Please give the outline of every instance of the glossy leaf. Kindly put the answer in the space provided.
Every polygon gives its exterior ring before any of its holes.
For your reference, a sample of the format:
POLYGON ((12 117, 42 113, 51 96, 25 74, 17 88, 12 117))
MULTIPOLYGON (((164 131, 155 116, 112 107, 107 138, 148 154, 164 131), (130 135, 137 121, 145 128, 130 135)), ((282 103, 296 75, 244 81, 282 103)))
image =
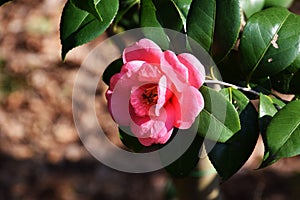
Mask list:
POLYGON ((190 9, 190 6, 192 2, 192 0, 171 0, 174 4, 179 13, 183 23, 184 27, 186 27, 186 21, 188 13, 190 9))
POLYGON ((112 62, 105 70, 103 74, 102 79, 106 84, 107 85, 109 86, 110 84, 110 80, 113 75, 120 72, 121 70, 122 65, 123 67, 123 61, 121 57, 120 59, 118 59, 112 62))
POLYGON ((153 4, 155 7, 156 13, 156 17, 162 27, 167 28, 178 31, 181 31, 183 27, 183 23, 180 17, 180 14, 175 5, 171 0, 163 0, 165 1, 157 0, 152 0, 153 4))
POLYGON ((220 93, 224 95, 227 100, 233 104, 235 108, 238 112, 238 114, 242 114, 241 113, 246 107, 250 101, 242 92, 236 89, 229 87, 231 88, 225 88, 220 91, 220 93))
POLYGON ((86 43, 94 39, 100 35, 106 30, 113 20, 118 10, 118 0, 97 0, 96 5, 97 9, 101 11, 103 21, 97 20, 93 15, 86 12, 76 7, 69 1, 66 4, 63 10, 60 26, 60 36, 62 47, 62 59, 64 59, 69 50, 73 48, 86 43))
POLYGON ((243 10, 247 18, 248 18, 254 14, 255 13, 262 10, 264 6, 265 2, 265 0, 240 0, 240 3, 241 7, 243 10))
POLYGON ((269 154, 269 149, 267 144, 266 133, 267 128, 269 125, 273 117, 278 111, 278 110, 283 108, 285 105, 284 103, 276 98, 260 94, 260 98, 259 107, 258 112, 259 110, 259 128, 264 142, 265 150, 265 154, 269 154))
POLYGON ((290 83, 290 89, 293 94, 300 95, 300 69, 298 72, 294 74, 293 78, 290 83))
POLYGON ((156 43, 160 45, 160 47, 164 49, 168 49, 169 47, 169 41, 167 36, 164 31, 162 26, 157 18, 155 5, 153 4, 152 0, 141 0, 140 17, 140 23, 141 27, 156 27, 156 29, 151 30, 153 31, 148 31, 144 33, 147 38, 150 39, 156 43))
POLYGON ((300 32, 300 26, 297 25, 300 23, 300 17, 290 12, 284 8, 277 7, 264 10, 250 17, 245 27, 241 40, 240 48, 242 56, 242 69, 248 76, 248 82, 253 78, 258 79, 276 74, 285 69, 290 65, 291 65, 296 58, 300 47, 300 40, 299 36, 300 32))
POLYGON ((290 70, 286 69, 273 76, 271 76, 272 88, 279 92, 284 94, 288 94, 291 93, 290 87, 290 83, 293 78, 294 74, 294 73, 288 71, 290 70))
POLYGON ((71 0, 71 3, 74 5, 78 8, 82 10, 86 11, 91 14, 97 19, 100 21, 103 21, 102 17, 98 9, 97 8, 95 3, 94 0, 84 0, 86 1, 78 0, 71 0))
POLYGON ((266 138, 269 151, 265 157, 263 164, 262 162, 262 168, 269 165, 281 158, 289 157, 294 156, 300 154, 300 117, 299 113, 300 109, 300 100, 295 100, 288 104, 274 116, 267 129, 266 138))
POLYGON ((231 138, 234 134, 240 130, 240 126, 239 117, 237 112, 232 104, 221 94, 216 91, 205 86, 202 86, 200 90, 204 98, 205 106, 201 112, 199 116, 199 121, 198 134, 203 137, 216 141, 221 142, 225 142, 231 138))
POLYGON ((192 143, 182 156, 181 156, 176 160, 165 168, 167 171, 169 173, 175 177, 184 177, 190 174, 190 173, 196 166, 199 160, 199 152, 203 143, 203 138, 202 138, 198 135, 197 134, 192 143))
POLYGON ((277 112, 277 110, 274 105, 273 102, 272 98, 268 96, 261 94, 260 95, 259 112, 259 118, 261 118, 265 116, 268 116, 273 117, 277 112))
POLYGON ((216 62, 222 60, 230 51, 234 46, 237 40, 239 33, 241 22, 240 9, 238 0, 198 0, 192 2, 189 14, 187 20, 187 34, 196 41, 208 52, 212 55, 216 62))
POLYGON ((291 6, 293 2, 293 0, 265 0, 265 7, 278 6, 285 7, 287 8, 291 6))
POLYGON ((216 6, 216 1, 214 0, 197 0, 192 2, 190 11, 188 15, 187 24, 187 34, 196 41, 208 52, 210 52, 213 41, 213 38, 215 26, 216 6))
POLYGON ((233 136, 230 140, 225 143, 217 143, 214 147, 208 154, 210 160, 220 176, 225 180, 229 178, 239 170, 245 163, 248 159, 252 153, 254 149, 259 135, 258 126, 257 113, 253 105, 249 102, 245 108, 240 114, 241 126, 241 130, 233 136))
POLYGON ((114 23, 114 29, 115 29, 117 25, 120 21, 124 20, 124 17, 129 11, 130 13, 131 7, 132 9, 135 5, 139 3, 139 0, 122 0, 124 1, 120 1, 119 10, 115 18, 114 23))

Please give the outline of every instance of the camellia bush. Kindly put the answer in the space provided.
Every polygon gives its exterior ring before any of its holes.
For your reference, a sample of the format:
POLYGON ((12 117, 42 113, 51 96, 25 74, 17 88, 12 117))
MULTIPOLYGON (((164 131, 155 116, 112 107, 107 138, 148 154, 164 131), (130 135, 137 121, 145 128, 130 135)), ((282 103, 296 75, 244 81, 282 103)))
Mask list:
POLYGON ((208 154, 209 159, 220 176, 225 180, 235 174, 245 163, 253 152, 260 134, 263 139, 265 150, 260 168, 267 167, 282 158, 300 155, 300 17, 286 9, 292 4, 292 0, 123 0, 68 0, 62 12, 60 30, 63 60, 71 49, 93 40, 106 31, 110 35, 134 28, 155 27, 156 32, 144 32, 144 39, 123 49, 122 57, 109 65, 103 75, 103 80, 109 87, 106 93, 109 111, 119 127, 128 126, 133 135, 128 135, 120 128, 120 138, 127 147, 136 152, 141 152, 153 147, 159 148, 167 144, 179 130, 192 128, 193 123, 198 123, 197 134, 191 145, 181 157, 166 167, 167 171, 176 176, 185 176, 191 173, 199 159, 199 152, 205 137, 215 144, 208 154), (175 40, 165 33, 166 29, 174 30, 186 36, 186 47, 189 51, 178 54, 168 49, 168 41, 175 40), (193 55, 194 51, 192 40, 200 45, 213 60, 221 75, 215 75, 213 66, 205 66, 193 55), (227 112, 219 111, 218 105, 224 105, 227 112), (289 94, 290 99, 284 99, 282 94, 289 94), (211 84, 224 87, 207 87, 211 84), (258 106, 253 104, 258 101, 258 106))
POLYGON ((125 145, 134 151, 139 152, 154 146, 162 146, 168 143, 179 129, 189 129, 195 121, 199 123, 196 136, 192 144, 183 155, 165 169, 175 176, 187 176, 197 164, 201 145, 205 137, 216 143, 208 153, 208 157, 220 176, 226 180, 236 173, 244 164, 253 152, 260 134, 262 136, 265 148, 264 156, 260 168, 268 166, 283 158, 295 156, 300 154, 300 46, 300 17, 285 8, 291 5, 292 1, 252 0, 101 0, 68 0, 63 10, 60 27, 60 32, 62 47, 62 59, 73 48, 91 41, 106 31, 111 35, 130 29, 144 27, 156 27, 155 32, 145 32, 144 39, 124 48, 122 57, 108 66, 103 75, 103 80, 109 87, 106 93, 109 111, 118 125, 130 127, 131 135, 126 134, 120 127, 120 138, 125 145), (177 54, 166 47, 164 42, 169 40, 164 28, 180 32, 186 36, 186 48, 189 52, 177 54), (204 70, 210 70, 209 66, 202 66, 201 62, 193 54, 193 47, 188 37, 200 44, 217 66, 221 76, 215 76, 213 72, 205 74, 204 70), (226 114, 219 112, 217 105, 225 105, 226 114), (283 99, 281 94, 292 94, 291 100, 283 99), (208 87, 209 84, 222 85, 221 89, 208 87), (254 100, 259 100, 258 107, 253 105, 254 100))

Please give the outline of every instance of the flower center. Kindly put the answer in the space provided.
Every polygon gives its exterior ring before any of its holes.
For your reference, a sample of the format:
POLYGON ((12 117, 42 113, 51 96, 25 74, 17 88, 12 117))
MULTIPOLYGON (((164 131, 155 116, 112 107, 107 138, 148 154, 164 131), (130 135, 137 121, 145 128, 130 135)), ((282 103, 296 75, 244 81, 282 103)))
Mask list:
POLYGON ((156 84, 155 86, 149 87, 144 89, 144 91, 142 95, 143 100, 145 104, 152 105, 157 103, 158 97, 158 87, 156 84))

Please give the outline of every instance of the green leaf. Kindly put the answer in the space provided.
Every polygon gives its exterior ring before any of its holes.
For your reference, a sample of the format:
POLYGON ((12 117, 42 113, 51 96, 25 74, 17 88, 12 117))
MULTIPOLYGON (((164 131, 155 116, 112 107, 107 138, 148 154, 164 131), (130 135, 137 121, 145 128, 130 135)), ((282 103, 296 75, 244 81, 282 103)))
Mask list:
POLYGON ((264 161, 260 167, 264 167, 269 165, 282 158, 295 156, 300 154, 300 117, 299 113, 300 107, 300 100, 295 100, 288 104, 274 116, 269 125, 267 129, 266 137, 269 150, 265 157, 264 161))
POLYGON ((186 26, 186 21, 188 13, 190 9, 190 6, 192 2, 192 0, 171 0, 174 4, 179 13, 184 26, 185 28, 186 26))
POLYGON ((294 73, 298 71, 300 68, 300 48, 298 54, 298 55, 296 59, 294 61, 289 68, 290 70, 290 72, 294 73))
POLYGON ((199 118, 199 122, 198 133, 200 136, 205 137, 212 140, 220 142, 225 142, 231 138, 234 134, 240 130, 240 126, 239 117, 237 112, 232 104, 221 94, 216 91, 205 86, 202 86, 200 90, 204 98, 205 105, 204 109, 200 113, 199 118))
POLYGON ((183 23, 180 17, 180 13, 179 12, 176 8, 174 3, 170 0, 163 0, 165 1, 157 0, 152 0, 153 4, 154 6, 155 4, 156 13, 156 17, 162 26, 162 27, 167 28, 178 31, 181 31, 183 27, 183 23))
POLYGON ((285 105, 283 102, 273 97, 268 96, 261 94, 260 94, 259 113, 259 124, 260 132, 261 132, 264 143, 265 149, 265 155, 268 154, 269 154, 269 149, 267 144, 266 131, 273 117, 278 111, 278 110, 283 108, 285 105))
POLYGON ((300 17, 290 12, 284 8, 277 7, 275 8, 270 8, 255 14, 251 17, 249 19, 245 27, 241 40, 240 49, 242 57, 242 64, 244 73, 248 75, 248 83, 252 78, 256 79, 274 75, 291 65, 296 58, 298 54, 300 46, 300 26, 297 25, 300 23, 300 17))
POLYGON ((185 1, 178 5, 173 2, 173 0, 163 0, 165 1, 157 0, 141 0, 141 8, 140 17, 141 27, 159 27, 155 29, 143 29, 144 35, 148 38, 152 40, 156 43, 163 49, 169 49, 169 44, 176 44, 176 38, 169 38, 163 29, 164 28, 171 29, 180 32, 182 31, 184 25, 184 21, 182 18, 181 12, 178 6, 181 5, 186 5, 183 3, 187 1, 185 1))
POLYGON ((157 27, 157 28, 150 31, 144 32, 145 36, 153 41, 157 44, 159 44, 162 49, 168 49, 169 47, 169 40, 163 29, 163 26, 162 26, 157 18, 156 11, 156 9, 152 1, 153 0, 141 0, 140 17, 140 23, 141 27, 157 27))
POLYGON ((119 129, 119 135, 121 140, 124 145, 135 152, 139 152, 145 148, 138 140, 137 137, 135 137, 132 135, 127 134, 129 133, 125 133, 131 128, 127 127, 127 128, 122 127, 120 128, 119 129), (126 130, 126 132, 124 131, 122 130, 126 130))
POLYGON ((137 4, 139 3, 139 0, 122 0, 124 1, 120 1, 119 10, 115 18, 114 23, 114 29, 116 29, 116 25, 121 21, 124 20, 124 15, 125 17, 126 13, 130 12, 131 8, 132 8, 137 4))
POLYGON ((172 0, 172 1, 176 6, 177 9, 179 9, 180 13, 181 14, 186 18, 190 9, 191 4, 193 0, 172 0))
POLYGON ((293 1, 294 0, 265 0, 265 7, 279 6, 288 8, 289 7, 292 5, 293 1))
POLYGON ((230 51, 234 46, 238 38, 241 22, 241 14, 238 0, 197 0, 192 2, 189 14, 187 20, 187 34, 196 41, 208 52, 212 55, 216 62, 222 60, 230 51))
POLYGON ((192 143, 189 147, 184 153, 183 155, 179 157, 179 158, 169 165, 165 167, 166 171, 172 175, 172 176, 179 177, 184 177, 190 174, 190 173, 196 166, 199 160, 199 152, 201 147, 203 143, 203 138, 198 135, 197 134, 192 143))
POLYGON ((84 1, 80 0, 71 0, 71 3, 77 7, 78 8, 82 10, 86 11, 91 14, 97 19, 100 21, 103 21, 102 17, 98 9, 97 8, 95 3, 94 0, 88 0, 84 1))
POLYGON ((298 70, 298 72, 294 74, 293 78, 290 83, 290 89, 293 94, 300 95, 300 86, 299 88, 300 84, 300 70, 298 70))
POLYGON ((229 88, 225 88, 220 91, 220 93, 224 95, 228 101, 232 103, 237 111, 238 111, 238 114, 242 114, 241 113, 246 107, 250 101, 247 96, 246 96, 240 91, 231 87, 229 88))
POLYGON ((277 112, 277 110, 274 105, 273 102, 272 98, 263 94, 260 94, 259 112, 259 118, 261 118, 265 116, 268 116, 273 117, 277 112))
POLYGON ((0 0, 0 6, 1 6, 6 3, 11 1, 13 0, 0 0))
POLYGON ((212 48, 212 54, 215 62, 218 62, 228 55, 230 51, 234 48, 239 35, 241 24, 241 14, 240 9, 239 0, 217 0, 217 4, 216 21, 214 33, 214 40, 212 48))
POLYGON ((265 0, 240 0, 241 7, 243 10, 247 18, 249 18, 251 16, 255 13, 262 10, 264 6, 265 2, 265 0))
POLYGON ((245 163, 248 159, 252 153, 254 149, 257 142, 258 136, 259 135, 258 126, 257 113, 253 105, 249 102, 245 108, 240 114, 241 126, 241 130, 233 136, 230 140, 225 143, 217 143, 213 148, 208 154, 210 160, 220 176, 225 180, 229 178, 239 170, 245 163))
POLYGON ((94 39, 100 35, 106 30, 113 20, 118 10, 118 0, 96 0, 96 8, 101 11, 103 21, 97 20, 93 15, 86 12, 76 7, 69 0, 66 4, 63 10, 60 26, 60 36, 62 47, 62 59, 64 59, 69 50, 73 48, 86 43, 94 39))
POLYGON ((279 92, 284 94, 288 94, 291 93, 290 88, 290 83, 293 78, 294 74, 295 73, 290 72, 288 68, 284 70, 275 75, 270 77, 271 78, 272 88, 279 92))
POLYGON ((118 59, 112 62, 105 70, 103 74, 102 79, 106 84, 107 85, 109 86, 110 84, 110 80, 113 75, 120 72, 123 65, 123 61, 121 57, 120 59, 118 59))
POLYGON ((191 5, 190 11, 188 15, 187 22, 187 34, 201 45, 207 52, 211 52, 211 48, 213 41, 214 31, 215 27, 216 5, 216 1, 214 0, 194 0, 191 5))

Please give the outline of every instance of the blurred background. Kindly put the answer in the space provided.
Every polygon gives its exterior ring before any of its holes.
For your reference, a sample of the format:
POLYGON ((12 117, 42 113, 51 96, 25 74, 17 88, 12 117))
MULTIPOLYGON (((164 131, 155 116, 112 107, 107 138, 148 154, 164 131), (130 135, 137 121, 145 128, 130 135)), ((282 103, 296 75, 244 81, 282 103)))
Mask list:
MULTIPOLYGON (((0 7, 0 200, 33 200, 37 199, 62 200, 74 200, 81 199, 88 200, 155 199, 159 200, 172 199, 172 189, 170 185, 170 179, 164 170, 145 174, 129 174, 116 171, 105 166, 92 157, 86 150, 80 141, 74 126, 72 111, 72 90, 77 71, 84 59, 93 47, 102 40, 106 38, 106 34, 101 35, 97 40, 73 50, 68 55, 65 63, 60 58, 59 22, 65 0, 16 0, 0 7)), ((277 200, 295 200, 300 198, 300 161, 298 157, 282 160, 276 164, 266 169, 258 171, 251 170, 260 154, 256 153, 237 175, 220 185, 224 198, 230 200, 240 199, 258 200, 262 199, 277 200)), ((96 95, 97 108, 103 109, 103 89, 100 88, 96 95)), ((290 10, 300 13, 300 1, 296 1, 290 10)), ((257 145, 257 151, 262 152, 261 145, 257 145)))

